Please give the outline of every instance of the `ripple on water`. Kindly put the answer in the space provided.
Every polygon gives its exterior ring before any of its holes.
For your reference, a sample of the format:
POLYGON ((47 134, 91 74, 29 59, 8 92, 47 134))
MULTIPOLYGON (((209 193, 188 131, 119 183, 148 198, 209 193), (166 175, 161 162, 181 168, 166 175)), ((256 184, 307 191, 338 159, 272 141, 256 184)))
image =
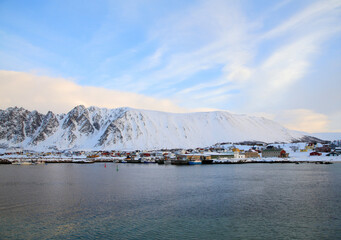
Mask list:
POLYGON ((101 164, 84 165, 52 164, 42 168, 14 168, 10 166, 0 166, 0 239, 177 239, 332 239, 337 239, 341 234, 341 207, 339 203, 341 196, 341 164, 325 165, 306 164, 294 165, 289 164, 225 165, 199 166, 195 168, 151 165, 137 165, 121 164, 118 173, 114 164, 107 164, 107 169, 101 164))

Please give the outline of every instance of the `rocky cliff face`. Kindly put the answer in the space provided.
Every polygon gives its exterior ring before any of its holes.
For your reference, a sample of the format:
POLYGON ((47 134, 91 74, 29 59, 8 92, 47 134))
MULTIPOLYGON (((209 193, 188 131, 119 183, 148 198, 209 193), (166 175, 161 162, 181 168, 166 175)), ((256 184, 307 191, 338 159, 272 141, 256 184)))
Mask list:
POLYGON ((27 138, 31 138, 34 134, 40 127, 42 123, 44 115, 41 114, 36 111, 29 112, 29 111, 22 108, 13 107, 15 108, 9 108, 3 111, 0 111, 0 139, 6 141, 10 143, 19 143, 23 142, 27 138))
POLYGON ((79 105, 66 114, 56 115, 50 111, 45 115, 35 111, 31 112, 22 108, 9 108, 5 110, 0 110, 0 147, 21 147, 29 149, 44 150, 50 148, 67 149, 71 148, 76 149, 147 149, 200 147, 209 146, 219 142, 261 141, 266 142, 287 142, 299 140, 303 135, 289 130, 274 122, 267 119, 242 115, 234 115, 227 112, 214 112, 179 114, 142 110, 127 108, 109 109, 93 107, 87 108, 79 105))
POLYGON ((48 137, 52 136, 58 129, 59 125, 59 122, 55 114, 50 111, 44 116, 44 117, 40 125, 40 127, 36 132, 35 136, 32 139, 31 144, 36 145, 40 142, 41 142, 45 141, 48 137))

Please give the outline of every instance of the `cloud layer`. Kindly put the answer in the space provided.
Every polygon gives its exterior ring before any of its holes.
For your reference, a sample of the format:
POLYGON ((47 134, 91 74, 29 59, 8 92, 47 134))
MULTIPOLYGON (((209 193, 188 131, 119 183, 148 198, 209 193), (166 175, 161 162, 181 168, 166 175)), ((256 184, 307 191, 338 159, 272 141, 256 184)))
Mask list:
POLYGON ((222 109, 237 113, 255 114, 262 113, 291 128, 309 131, 341 131, 341 83, 340 79, 341 71, 341 0, 320 0, 238 1, 231 0, 193 1, 102 1, 98 4, 85 3, 80 6, 75 2, 61 0, 34 5, 21 3, 19 8, 16 1, 0 2, 0 9, 6 9, 0 17, 0 69, 14 71, 2 73, 2 91, 6 97, 0 104, 2 108, 13 105, 30 106, 37 109, 41 106, 66 110, 78 104, 112 107, 127 106, 177 112, 200 110, 222 109), (21 90, 22 86, 34 93, 33 98, 21 90), (36 87, 45 85, 44 90, 38 91, 36 87), (60 79, 41 76, 62 76, 60 79), (29 14, 28 9, 36 14, 29 14), (31 73, 38 72, 40 76, 31 73))
MULTIPOLYGON (((178 106, 170 100, 166 99, 157 99, 129 92, 123 92, 95 87, 81 86, 70 80, 59 78, 53 78, 45 76, 38 76, 32 73, 26 73, 10 71, 0 71, 0 108, 6 108, 12 106, 16 106, 23 107, 30 110, 37 110, 45 113, 50 110, 59 113, 65 113, 77 105, 94 106, 109 108, 126 107, 172 112, 180 113, 185 112, 208 111, 216 111, 220 109, 203 108, 191 109, 182 108, 178 106)), ((327 125, 331 122, 325 115, 317 113, 307 109, 293 109, 281 112, 277 114, 260 113, 255 115, 267 117, 283 124, 290 129, 309 132, 324 132, 329 130, 327 125)))
POLYGON ((97 87, 81 86, 69 80, 58 78, 54 78, 43 76, 39 76, 29 73, 25 73, 10 71, 0 71, 0 107, 5 108, 13 106, 23 107, 32 110, 38 110, 44 112, 51 110, 58 113, 64 113, 70 110, 77 105, 94 106, 110 108, 127 107, 174 112, 184 112, 185 110, 177 106, 167 99, 158 99, 133 93, 116 91, 97 87))

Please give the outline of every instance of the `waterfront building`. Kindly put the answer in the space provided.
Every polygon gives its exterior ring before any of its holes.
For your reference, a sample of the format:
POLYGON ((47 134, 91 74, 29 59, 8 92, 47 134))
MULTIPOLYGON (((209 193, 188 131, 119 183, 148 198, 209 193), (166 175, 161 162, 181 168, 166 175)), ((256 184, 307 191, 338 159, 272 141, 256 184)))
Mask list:
POLYGON ((267 157, 280 157, 285 158, 289 156, 289 154, 284 150, 280 148, 276 148, 272 147, 273 148, 268 148, 263 150, 262 153, 262 157, 266 158, 267 157))
POLYGON ((230 151, 232 152, 217 153, 210 153, 211 157, 211 159, 219 159, 230 158, 234 158, 234 152, 230 151))
POLYGON ((245 153, 245 158, 259 158, 260 156, 258 152, 256 151, 248 151, 246 152, 245 153))

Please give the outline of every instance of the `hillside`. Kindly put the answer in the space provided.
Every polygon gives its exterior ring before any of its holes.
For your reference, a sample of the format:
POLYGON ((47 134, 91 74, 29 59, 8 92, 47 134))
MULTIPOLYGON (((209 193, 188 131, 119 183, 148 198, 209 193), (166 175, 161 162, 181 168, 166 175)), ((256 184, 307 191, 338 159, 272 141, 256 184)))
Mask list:
POLYGON ((121 150, 144 149, 179 148, 189 148, 209 146, 219 142, 263 141, 268 143, 275 142, 289 142, 301 140, 305 135, 290 130, 273 121, 263 118, 244 115, 237 115, 226 112, 209 112, 187 113, 181 114, 126 108, 109 109, 94 107, 77 106, 66 114, 56 114, 49 112, 45 115, 37 112, 15 107, 0 111, 0 144, 2 148, 13 147, 21 147, 25 149, 43 150, 50 149, 108 149, 121 150))

